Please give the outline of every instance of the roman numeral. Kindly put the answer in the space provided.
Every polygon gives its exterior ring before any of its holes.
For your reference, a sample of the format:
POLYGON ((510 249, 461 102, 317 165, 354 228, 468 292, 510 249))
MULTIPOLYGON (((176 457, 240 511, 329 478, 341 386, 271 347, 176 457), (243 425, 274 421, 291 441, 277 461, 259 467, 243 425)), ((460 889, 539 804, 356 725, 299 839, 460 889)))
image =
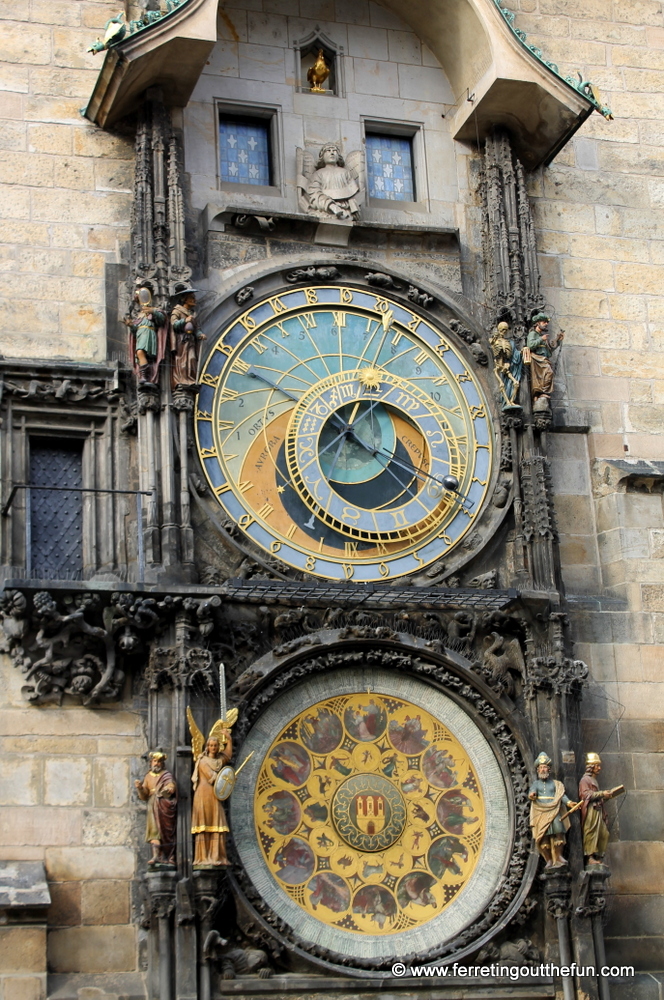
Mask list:
POLYGON ((249 481, 242 481, 238 483, 238 490, 243 494, 245 493, 254 486, 253 482, 249 481))
POLYGON ((227 386, 224 386, 221 393, 220 398, 222 403, 227 401, 231 401, 237 399, 240 393, 232 389, 227 386))
POLYGON ((317 326, 315 315, 312 313, 303 313, 297 317, 300 323, 305 330, 309 328, 316 328, 317 326))
POLYGON ((242 374, 246 374, 249 370, 251 366, 246 362, 239 358, 236 359, 231 367, 231 371, 237 373, 242 374))
POLYGON ((270 503, 266 502, 258 511, 258 516, 267 519, 274 509, 270 503))
POLYGON ((428 357, 427 353, 422 349, 415 357, 415 361, 417 365, 422 365, 426 361, 428 357))

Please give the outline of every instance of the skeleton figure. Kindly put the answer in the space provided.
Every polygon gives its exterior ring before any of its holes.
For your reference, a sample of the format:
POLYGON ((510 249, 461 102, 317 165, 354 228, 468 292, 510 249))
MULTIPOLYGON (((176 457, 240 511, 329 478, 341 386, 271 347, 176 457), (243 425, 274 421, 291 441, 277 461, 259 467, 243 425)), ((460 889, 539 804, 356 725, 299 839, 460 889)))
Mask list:
POLYGON ((356 220, 359 216, 360 206, 364 199, 364 153, 359 150, 350 152, 345 160, 337 143, 328 143, 321 148, 317 163, 309 152, 300 148, 297 149, 297 181, 300 210, 324 218, 334 217, 340 220, 356 220))

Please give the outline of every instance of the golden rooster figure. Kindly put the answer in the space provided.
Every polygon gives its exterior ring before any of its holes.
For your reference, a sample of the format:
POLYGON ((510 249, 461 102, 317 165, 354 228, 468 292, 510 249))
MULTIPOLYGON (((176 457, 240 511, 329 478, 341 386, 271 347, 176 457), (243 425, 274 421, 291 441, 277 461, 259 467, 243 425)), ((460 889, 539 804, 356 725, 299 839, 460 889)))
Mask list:
POLYGON ((215 787, 220 771, 229 764, 232 756, 232 741, 231 730, 237 719, 238 711, 235 707, 214 724, 206 741, 195 721, 189 706, 187 716, 192 742, 192 751, 195 764, 192 779, 194 791, 191 831, 194 837, 194 869, 215 868, 229 865, 226 853, 226 835, 229 829, 223 804, 215 794, 215 787))
POLYGON ((307 80, 310 85, 312 92, 320 93, 324 92, 323 84, 329 76, 331 68, 327 63, 325 59, 323 49, 319 48, 317 56, 314 63, 307 72, 307 80))

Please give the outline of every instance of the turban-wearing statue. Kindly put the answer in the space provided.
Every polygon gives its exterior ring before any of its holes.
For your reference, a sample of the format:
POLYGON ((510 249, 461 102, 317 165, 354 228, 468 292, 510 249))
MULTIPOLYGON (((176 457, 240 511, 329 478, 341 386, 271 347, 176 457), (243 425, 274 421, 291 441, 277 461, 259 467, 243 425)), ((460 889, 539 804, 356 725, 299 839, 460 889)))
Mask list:
POLYGON ((557 336, 552 338, 548 332, 550 317, 543 313, 538 313, 532 319, 532 325, 528 333, 527 342, 528 353, 526 357, 530 366, 531 382, 531 391, 534 402, 543 396, 548 401, 553 391, 554 377, 554 370, 551 360, 554 351, 562 342, 565 336, 561 330, 557 336))
POLYGON ((150 769, 142 781, 136 780, 135 785, 139 798, 148 803, 145 841, 152 845, 152 857, 147 864, 152 865, 162 864, 173 866, 175 862, 177 803, 177 788, 172 774, 166 770, 166 755, 160 750, 149 753, 150 769))

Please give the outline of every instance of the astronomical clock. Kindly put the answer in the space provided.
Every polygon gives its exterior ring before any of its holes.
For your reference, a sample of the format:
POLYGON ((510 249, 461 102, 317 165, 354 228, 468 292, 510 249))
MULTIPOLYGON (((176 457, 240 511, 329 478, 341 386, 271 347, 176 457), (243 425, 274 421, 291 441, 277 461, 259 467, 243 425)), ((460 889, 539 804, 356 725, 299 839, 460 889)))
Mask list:
POLYGON ((482 510, 490 484, 494 450, 494 431, 485 391, 449 331, 413 309, 371 289, 314 283, 272 294, 236 315, 219 333, 203 368, 196 420, 199 455, 214 496, 226 513, 259 549, 297 571, 335 581, 380 582, 416 573, 449 554, 465 538, 482 510))
POLYGON ((248 689, 237 734, 244 764, 232 797, 229 816, 237 862, 233 878, 241 905, 307 957, 314 956, 328 966, 380 971, 399 955, 430 956, 473 950, 504 911, 518 908, 527 855, 515 837, 513 784, 523 764, 517 752, 507 762, 495 735, 502 724, 484 701, 484 717, 476 709, 478 694, 438 655, 455 642, 459 654, 469 653, 472 616, 461 610, 446 633, 414 626, 417 617, 406 610, 422 593, 439 606, 426 574, 468 562, 480 536, 488 541, 504 513, 491 501, 496 489, 501 434, 487 360, 450 306, 424 296, 409 299, 400 280, 345 264, 264 275, 221 306, 206 327, 213 330, 202 369, 194 421, 199 457, 207 479, 207 505, 262 564, 277 567, 283 582, 248 579, 245 586, 274 588, 264 600, 279 600, 297 580, 311 605, 275 618, 284 642, 256 662, 239 684, 248 689), (390 617, 344 610, 344 603, 366 594, 402 595, 398 614, 390 617), (314 613, 317 588, 331 586, 340 603, 314 613))

